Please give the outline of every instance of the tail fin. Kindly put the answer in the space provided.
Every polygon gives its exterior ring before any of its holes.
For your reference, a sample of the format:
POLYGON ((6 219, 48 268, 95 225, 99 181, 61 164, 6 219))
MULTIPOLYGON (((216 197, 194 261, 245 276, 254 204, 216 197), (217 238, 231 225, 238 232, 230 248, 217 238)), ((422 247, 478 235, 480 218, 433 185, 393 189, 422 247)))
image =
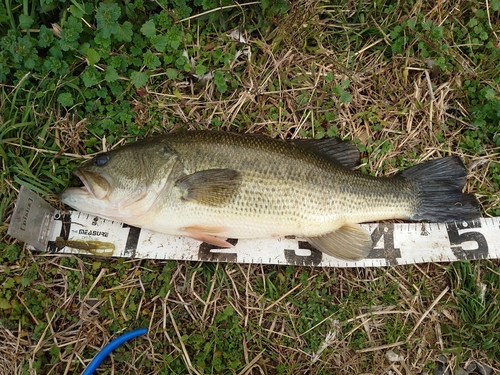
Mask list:
POLYGON ((436 222, 451 221, 468 220, 476 218, 480 216, 480 207, 477 198, 472 194, 463 194, 462 190, 465 184, 467 173, 464 165, 461 159, 457 156, 453 156, 426 162, 415 166, 401 172, 401 176, 414 183, 418 189, 418 204, 417 211, 411 219, 419 221, 424 220, 436 222))

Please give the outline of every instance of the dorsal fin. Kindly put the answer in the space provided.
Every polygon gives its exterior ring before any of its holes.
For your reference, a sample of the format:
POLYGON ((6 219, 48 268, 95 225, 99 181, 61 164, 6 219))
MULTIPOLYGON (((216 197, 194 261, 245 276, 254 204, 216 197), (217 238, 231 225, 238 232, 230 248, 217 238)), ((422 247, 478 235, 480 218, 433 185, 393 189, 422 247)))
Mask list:
POLYGON ((353 169, 360 164, 360 156, 356 145, 351 142, 343 141, 338 138, 325 138, 320 140, 312 139, 298 139, 290 140, 289 142, 296 146, 304 149, 345 168, 353 169))

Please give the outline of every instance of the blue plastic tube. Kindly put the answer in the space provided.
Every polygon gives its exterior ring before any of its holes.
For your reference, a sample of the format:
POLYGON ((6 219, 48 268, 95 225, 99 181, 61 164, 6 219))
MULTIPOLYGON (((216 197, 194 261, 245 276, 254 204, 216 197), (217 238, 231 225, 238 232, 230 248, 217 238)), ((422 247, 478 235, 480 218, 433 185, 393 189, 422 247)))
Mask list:
POLYGON ((104 347, 94 358, 84 371, 82 375, 89 375, 93 374, 102 361, 114 350, 119 346, 128 341, 136 337, 146 334, 149 330, 145 328, 140 328, 126 333, 113 340, 104 347))

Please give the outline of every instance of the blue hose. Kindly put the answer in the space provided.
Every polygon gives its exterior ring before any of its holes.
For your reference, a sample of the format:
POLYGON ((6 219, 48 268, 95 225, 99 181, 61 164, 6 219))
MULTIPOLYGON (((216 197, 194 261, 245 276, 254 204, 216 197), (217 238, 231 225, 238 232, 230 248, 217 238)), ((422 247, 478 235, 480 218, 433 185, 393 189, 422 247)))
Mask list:
POLYGON ((119 346, 128 341, 136 337, 146 334, 149 330, 145 328, 140 328, 126 333, 113 340, 104 347, 94 358, 84 371, 82 375, 89 375, 93 374, 102 361, 114 350, 119 346))

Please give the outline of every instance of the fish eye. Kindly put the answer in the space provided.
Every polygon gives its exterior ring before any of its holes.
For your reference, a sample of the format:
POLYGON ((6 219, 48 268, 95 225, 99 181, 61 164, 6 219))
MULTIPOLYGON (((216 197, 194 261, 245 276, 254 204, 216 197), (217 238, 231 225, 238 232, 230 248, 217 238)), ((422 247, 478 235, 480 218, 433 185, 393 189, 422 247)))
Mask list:
POLYGON ((106 165, 109 160, 109 155, 105 154, 100 154, 95 160, 95 164, 98 166, 102 166, 106 165))

